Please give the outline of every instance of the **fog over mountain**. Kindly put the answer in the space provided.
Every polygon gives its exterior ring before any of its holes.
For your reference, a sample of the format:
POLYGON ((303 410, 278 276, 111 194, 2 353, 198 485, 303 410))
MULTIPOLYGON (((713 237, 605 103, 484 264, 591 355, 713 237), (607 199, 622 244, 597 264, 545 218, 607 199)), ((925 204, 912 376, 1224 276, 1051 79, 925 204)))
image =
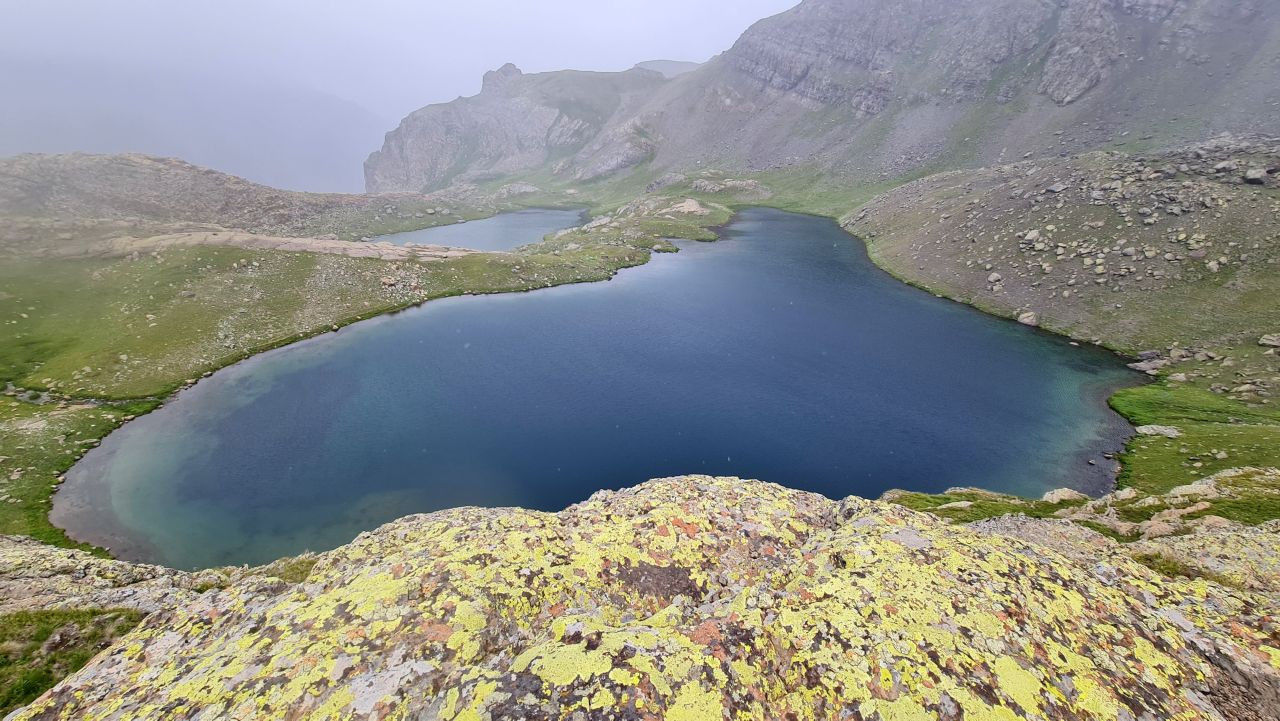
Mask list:
POLYGON ((1280 96, 1275 83, 1280 55, 1280 4, 1253 0, 1226 3, 1215 0, 1064 0, 956 0, 940 4, 913 0, 809 0, 753 25, 729 49, 697 69, 664 82, 656 73, 541 73, 511 65, 486 75, 483 92, 476 97, 422 108, 407 116, 366 165, 367 188, 375 192, 430 190, 454 184, 516 179, 578 183, 632 178, 639 184, 699 169, 789 173, 794 177, 832 174, 854 182, 882 182, 920 171, 989 164, 1140 142, 1163 146, 1199 140, 1224 132, 1277 133, 1280 96))
POLYGON ((355 192, 361 191, 358 169, 371 143, 378 143, 387 121, 353 102, 304 86, 269 80, 245 80, 188 69, 150 68, 84 62, 54 62, 7 58, 4 67, 17 70, 0 76, 0 97, 14 99, 0 106, 0 157, 26 152, 58 153, 80 151, 99 153, 141 152, 182 158, 200 165, 221 168, 256 181, 281 188, 355 192))
POLYGON ((483 73, 511 61, 530 71, 563 69, 620 70, 651 60, 703 61, 727 48, 754 21, 792 6, 794 0, 616 1, 559 0, 529 5, 490 0, 459 4, 382 0, 358 4, 239 0, 169 3, 156 0, 123 0, 108 4, 77 0, 34 3, 0 0, 5 19, 0 35, 0 156, 26 152, 142 152, 171 155, 289 189, 359 191, 363 185, 361 162, 404 115, 420 106, 478 92, 483 73))

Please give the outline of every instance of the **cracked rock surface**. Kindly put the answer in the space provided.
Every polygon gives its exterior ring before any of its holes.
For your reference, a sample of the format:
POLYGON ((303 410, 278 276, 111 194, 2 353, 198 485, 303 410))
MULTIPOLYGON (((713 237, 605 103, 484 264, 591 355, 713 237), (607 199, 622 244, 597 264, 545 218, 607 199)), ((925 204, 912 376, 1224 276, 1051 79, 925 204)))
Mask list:
MULTIPOLYGON (((557 515, 513 509, 462 509, 402 519, 323 556, 303 584, 249 576, 150 617, 134 632, 16 716, 20 719, 670 719, 1242 719, 1280 719, 1280 632, 1273 589, 1255 591, 1157 575, 1103 538, 1086 537, 1055 520, 981 529, 958 526, 890 504, 851 498, 840 502, 755 481, 694 476, 653 481, 631 490, 601 493, 557 515)), ((1275 528, 1260 528, 1257 543, 1277 548, 1275 528)))

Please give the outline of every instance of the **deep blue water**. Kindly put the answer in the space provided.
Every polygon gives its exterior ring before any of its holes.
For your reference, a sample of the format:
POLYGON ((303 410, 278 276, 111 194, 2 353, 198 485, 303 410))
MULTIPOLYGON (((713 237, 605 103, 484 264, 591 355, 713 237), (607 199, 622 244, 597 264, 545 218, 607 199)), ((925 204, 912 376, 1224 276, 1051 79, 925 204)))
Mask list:
POLYGON ((400 245, 411 243, 423 245, 441 245, 487 251, 502 251, 511 250, 520 246, 541 241, 545 236, 560 230, 578 226, 583 222, 581 210, 569 210, 530 209, 497 215, 490 218, 436 227, 415 231, 379 237, 373 240, 390 242, 400 245))
POLYGON ((111 547, 122 557, 188 567, 262 562, 306 549, 325 550, 405 514, 463 505, 520 506, 558 511, 602 488, 624 487, 655 477, 698 472, 759 478, 834 496, 874 496, 895 486, 929 492, 966 484, 1033 496, 1064 484, 1099 492, 1109 483, 1100 453, 1118 449, 1128 427, 1104 405, 1109 390, 1138 380, 1117 357, 974 311, 901 284, 871 265, 860 243, 826 219, 753 209, 740 215, 719 243, 688 243, 608 282, 560 287, 531 293, 447 299, 262 355, 214 374, 152 414, 123 427, 74 469, 55 503, 54 520, 78 538, 111 547))

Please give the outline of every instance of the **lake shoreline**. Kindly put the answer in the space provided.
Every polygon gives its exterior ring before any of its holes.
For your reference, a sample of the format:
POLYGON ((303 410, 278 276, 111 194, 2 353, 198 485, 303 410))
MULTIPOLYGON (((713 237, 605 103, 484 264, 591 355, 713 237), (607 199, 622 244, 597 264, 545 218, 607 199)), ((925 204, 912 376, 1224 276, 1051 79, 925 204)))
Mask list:
MULTIPOLYGON (((418 302, 406 304, 397 307, 364 314, 359 318, 351 321, 343 326, 377 317, 393 317, 407 310, 421 307, 430 300, 436 300, 442 297, 454 297, 458 295, 490 295, 490 293, 474 293, 464 292, 447 296, 433 297, 418 302)), ((273 350, 283 347, 297 345, 305 340, 313 340, 319 337, 324 336, 333 331, 329 329, 322 329, 317 332, 306 337, 288 341, 267 349, 252 354, 248 354, 223 369, 261 355, 268 350, 273 350)), ((865 243, 858 237, 841 228, 842 234, 855 242, 862 245, 871 266, 886 274, 890 278, 894 277, 877 264, 875 264, 865 243)), ((1127 437, 1117 433, 1116 437, 1108 434, 1106 446, 1115 446, 1117 451, 1123 449, 1124 442, 1127 437)), ((1109 488, 1101 489, 1090 487, 1088 491, 1100 495, 1114 487, 1116 475, 1112 472, 1109 476, 1109 488)), ((184 384, 178 388, 176 392, 165 398, 165 402, 171 402, 183 390, 190 388, 192 384, 184 384)), ((1106 405, 1105 399, 1112 392, 1100 390, 1095 401, 1098 405, 1106 405)), ((717 235, 722 239, 729 224, 725 224, 716 227, 717 235)), ((614 271, 620 270, 626 267, 637 267, 647 264, 651 256, 646 255, 644 261, 635 265, 621 266, 614 271)), ((1042 331, 1046 335, 1061 341, 1061 336, 1042 331)), ((812 217, 828 220, 833 220, 826 216, 814 215, 812 217)), ((741 214, 734 214, 732 220, 737 220, 741 214)), ((527 292, 541 288, 534 288, 521 291, 527 292)), ((1118 414, 1114 414, 1117 419, 1122 419, 1118 414)), ((978 312, 982 314, 981 309, 974 308, 978 312)), ((118 553, 120 549, 112 549, 118 553)), ((1124 427, 1130 427, 1125 422, 1124 427)), ((513 291, 501 291, 504 293, 513 291)), ((983 313, 988 316, 992 314, 983 313)))

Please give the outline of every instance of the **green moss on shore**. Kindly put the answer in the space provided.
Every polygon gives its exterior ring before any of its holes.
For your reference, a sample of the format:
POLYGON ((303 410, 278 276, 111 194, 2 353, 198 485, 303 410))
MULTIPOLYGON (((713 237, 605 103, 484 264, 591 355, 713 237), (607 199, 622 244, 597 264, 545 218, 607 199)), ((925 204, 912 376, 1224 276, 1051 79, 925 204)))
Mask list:
MULTIPOLYGON (((1176 429, 1180 437, 1171 438, 1160 435, 1139 435, 1130 442, 1122 458, 1123 469, 1119 478, 1119 487, 1135 489, 1145 495, 1158 495, 1229 469, 1244 467, 1280 467, 1280 409, 1257 405, 1251 406, 1198 388, 1163 383, 1120 391, 1111 400, 1112 406, 1136 426, 1162 426, 1176 429)), ((1246 498, 1209 499, 1210 509, 1201 515, 1216 515, 1253 525, 1280 518, 1280 499, 1270 495, 1271 489, 1255 494, 1245 489, 1246 498)))
POLYGON ((61 475, 104 437, 132 417, 148 412, 158 404, 154 400, 112 403, 52 402, 41 406, 0 395, 0 535, 26 535, 54 545, 93 550, 68 538, 63 530, 53 526, 48 519, 52 504, 52 496, 61 475))

